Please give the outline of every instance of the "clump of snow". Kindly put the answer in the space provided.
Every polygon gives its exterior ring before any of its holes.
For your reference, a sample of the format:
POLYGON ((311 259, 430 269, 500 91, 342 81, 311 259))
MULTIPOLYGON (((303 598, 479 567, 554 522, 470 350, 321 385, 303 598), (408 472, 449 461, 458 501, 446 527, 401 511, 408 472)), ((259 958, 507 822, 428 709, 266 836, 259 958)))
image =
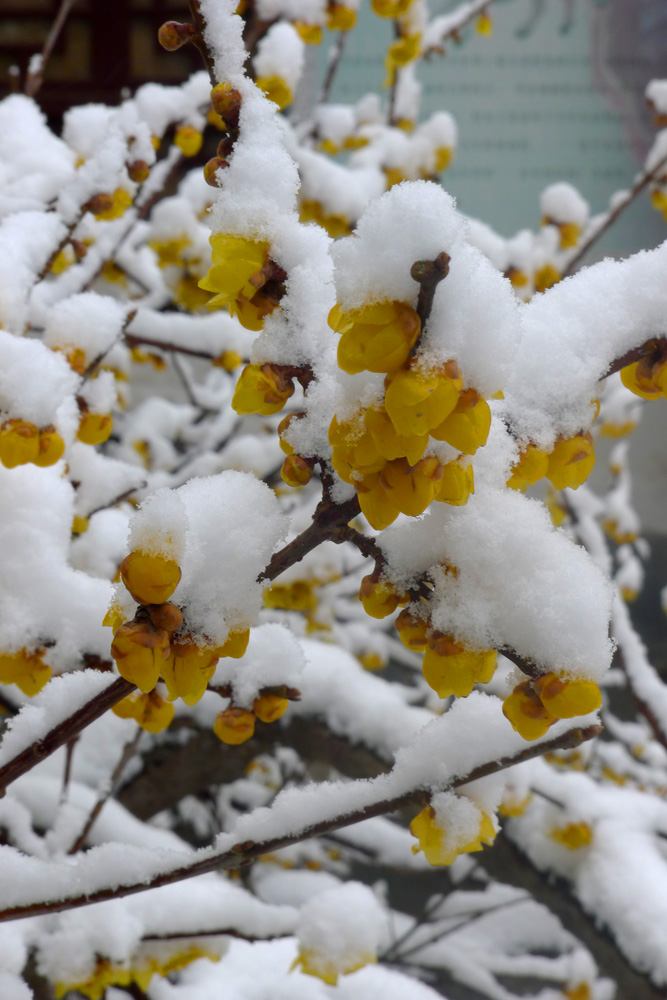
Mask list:
POLYGON ((309 967, 314 970, 320 969, 324 974, 341 974, 352 970, 357 966, 375 960, 382 939, 386 932, 386 916, 371 889, 357 882, 349 882, 342 886, 327 890, 309 900, 301 910, 297 931, 300 953, 307 957, 309 967))

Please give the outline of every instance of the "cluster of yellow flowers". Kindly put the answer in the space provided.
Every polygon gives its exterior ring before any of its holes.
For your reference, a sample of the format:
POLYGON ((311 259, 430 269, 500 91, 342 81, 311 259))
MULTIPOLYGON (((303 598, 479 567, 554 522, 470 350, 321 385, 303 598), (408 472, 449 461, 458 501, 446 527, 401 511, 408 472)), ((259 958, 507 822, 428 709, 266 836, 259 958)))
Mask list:
POLYGON ((352 232, 353 226, 351 220, 340 214, 327 213, 321 203, 314 199, 306 199, 301 202, 299 216, 300 221, 304 223, 315 222, 323 228, 334 239, 348 235, 352 232))
MULTIPOLYGON (((326 13, 326 27, 331 31, 349 31, 355 27, 357 17, 356 10, 336 0, 327 0, 326 13)), ((303 42, 307 44, 318 45, 322 42, 322 25, 299 20, 292 23, 303 42)))
POLYGON ((549 672, 534 679, 529 679, 517 685, 503 703, 503 712, 517 732, 526 740, 533 740, 542 736, 556 720, 585 715, 601 707, 601 695, 598 685, 590 680, 560 676, 554 672, 549 672))
POLYGON ((507 483, 508 487, 523 491, 529 486, 546 477, 556 489, 572 488, 577 489, 589 476, 595 463, 595 454, 592 437, 589 431, 569 438, 559 438, 550 454, 530 443, 523 449, 507 483))
POLYGON ((249 629, 233 631, 221 646, 200 645, 183 627, 183 615, 177 606, 168 602, 182 575, 176 560, 164 555, 135 550, 123 560, 120 569, 121 577, 132 597, 140 606, 133 621, 122 621, 123 614, 113 605, 103 621, 115 629, 111 652, 121 675, 139 688, 141 695, 132 694, 113 709, 120 717, 133 718, 147 731, 158 732, 168 727, 175 711, 154 689, 161 677, 166 685, 170 703, 180 697, 187 705, 193 705, 201 699, 214 672, 219 658, 228 656, 239 658, 245 653, 249 639, 249 629))
POLYGON ((217 962, 220 956, 216 951, 193 944, 172 954, 170 958, 160 959, 154 956, 144 956, 134 965, 122 965, 105 958, 99 958, 93 973, 86 981, 76 983, 60 982, 55 984, 55 993, 57 1000, 72 992, 76 992, 92 1000, 99 1000, 106 995, 107 988, 115 986, 120 987, 136 985, 141 991, 146 991, 154 974, 164 977, 188 965, 197 959, 204 958, 217 962))
POLYGON ((40 429, 30 422, 20 419, 9 419, 0 426, 0 461, 7 469, 29 463, 42 467, 51 466, 61 458, 65 450, 64 441, 52 424, 40 429))
POLYGON ((463 455, 473 455, 487 440, 492 416, 488 404, 474 388, 463 389, 463 377, 456 363, 451 360, 434 370, 424 371, 411 355, 422 329, 419 315, 409 304, 398 301, 382 301, 344 312, 336 305, 329 315, 330 326, 341 335, 338 347, 338 365, 349 374, 365 371, 386 373, 384 400, 341 421, 334 415, 329 431, 333 467, 343 480, 355 486, 362 511, 372 526, 380 531, 393 522, 400 512, 417 517, 434 500, 456 505, 465 504, 474 487, 472 467, 463 460, 463 455), (447 443, 461 453, 457 459, 444 465, 435 455, 425 455, 430 437, 447 443))
POLYGON ((626 388, 642 398, 649 400, 654 400, 667 395, 667 343, 663 341, 656 341, 651 349, 638 361, 624 367, 621 371, 621 379, 626 388))

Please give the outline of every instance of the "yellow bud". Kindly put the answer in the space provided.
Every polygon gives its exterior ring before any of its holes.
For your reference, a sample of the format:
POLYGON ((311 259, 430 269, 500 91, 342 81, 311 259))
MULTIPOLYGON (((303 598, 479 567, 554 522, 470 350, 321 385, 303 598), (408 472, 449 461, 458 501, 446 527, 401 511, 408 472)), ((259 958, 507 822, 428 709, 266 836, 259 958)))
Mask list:
POLYGON ((600 707, 601 703, 601 696, 599 688, 594 682, 584 679, 560 677, 554 671, 539 677, 534 684, 535 689, 543 705, 550 714, 557 718, 570 718, 581 715, 586 715, 600 707))
POLYGON ((386 617, 394 612, 400 603, 400 597, 397 591, 389 582, 380 580, 368 574, 362 580, 359 595, 365 611, 372 617, 379 619, 386 617))
POLYGON ((287 485, 296 488, 302 487, 308 483, 312 477, 314 461, 295 454, 286 457, 281 468, 281 477, 287 485))
POLYGON ((535 273, 534 280, 534 285, 536 293, 542 293, 557 283, 561 280, 561 275, 555 267, 550 264, 546 264, 535 273))
POLYGON ((660 398, 663 394, 663 390, 653 382, 651 370, 647 371, 647 365, 642 365, 641 361, 626 366, 621 370, 620 374, 623 385, 635 394, 645 399, 652 400, 660 398))
POLYGON ((480 810, 480 820, 476 836, 470 841, 461 845, 451 833, 436 823, 434 810, 428 805, 410 822, 410 832, 419 840, 419 846, 413 846, 413 853, 423 851, 427 860, 432 866, 449 866, 460 854, 474 852, 482 849, 484 845, 491 845, 496 836, 491 818, 480 810))
POLYGON ((79 535, 85 533, 89 526, 89 518, 85 516, 75 515, 73 518, 72 526, 71 530, 73 535, 79 535))
POLYGON ((111 196, 111 200, 110 204, 105 204, 98 210, 92 209, 93 213, 98 220, 105 221, 111 221, 121 217, 132 203, 132 196, 125 190, 121 188, 117 188, 111 196))
POLYGON ((453 695, 457 697, 468 697, 476 682, 487 683, 492 678, 497 660, 497 655, 495 649, 482 652, 468 650, 451 636, 436 632, 429 637, 422 664, 422 670, 425 680, 441 699, 453 695))
POLYGON ((144 693, 151 691, 157 683, 169 652, 169 635, 165 630, 157 629, 149 622, 135 620, 122 625, 117 631, 111 646, 111 654, 115 661, 120 674, 127 680, 135 684, 144 693))
POLYGON ((119 718, 134 719, 143 730, 154 733, 162 732, 168 728, 174 716, 174 706, 155 691, 144 694, 132 694, 111 708, 119 718))
POLYGON ((77 433, 77 438, 84 443, 95 446, 105 442, 110 437, 113 427, 113 419, 111 414, 102 414, 90 412, 86 412, 81 415, 79 426, 77 433))
POLYGON ((418 617, 412 613, 407 609, 403 609, 395 620, 394 624, 399 634, 400 640, 407 648, 417 652, 422 652, 427 648, 429 624, 427 620, 418 617))
POLYGON ((161 604, 167 601, 177 587, 181 577, 181 570, 175 559, 159 554, 150 554, 136 549, 125 557, 120 566, 121 576, 125 585, 132 596, 139 604, 161 604))
POLYGON ((272 723, 281 717, 287 709, 289 703, 287 699, 271 694, 262 694, 253 702, 253 711, 256 717, 266 723, 272 723))
POLYGON ((557 842, 571 850, 576 850, 588 845, 592 842, 593 831, 589 824, 585 822, 570 823, 562 827, 555 827, 550 832, 550 836, 557 842))
POLYGON ((32 423, 18 419, 10 419, 0 426, 0 461, 7 468, 12 468, 30 462, 35 463, 39 457, 40 445, 38 428, 32 423))
POLYGON ((220 646, 216 647, 215 652, 217 656, 224 657, 241 658, 246 652, 249 643, 250 631, 248 627, 244 629, 236 629, 230 632, 224 643, 220 646))
POLYGON ((203 142, 203 135, 197 128, 187 125, 177 127, 174 138, 174 143, 181 151, 186 158, 194 157, 201 149, 203 142))
POLYGON ((488 37, 492 35, 493 31, 493 25, 492 20, 488 13, 484 10, 480 15, 476 22, 475 28, 478 34, 488 37))
POLYGON ((189 636, 179 636, 178 640, 171 640, 169 651, 161 670, 171 702, 179 697, 189 706, 196 704, 205 692, 209 681, 215 672, 218 659, 217 650, 210 647, 201 647, 189 636))
POLYGON ((534 740, 544 735, 556 719, 544 706, 529 680, 518 685, 510 695, 504 700, 502 710, 514 729, 526 740, 534 740))
POLYGON ((591 434, 587 433, 558 441, 550 455, 548 463, 547 477, 556 489, 563 489, 567 487, 577 489, 588 477, 595 463, 595 455, 591 434))
POLYGON ((491 423, 491 413, 488 403, 473 389, 462 390, 452 412, 442 423, 431 431, 433 438, 446 442, 459 451, 470 455, 475 454, 478 448, 486 445, 491 423))
POLYGON ((396 430, 405 435, 425 435, 442 423, 454 409, 457 404, 462 386, 462 378, 459 370, 454 362, 450 362, 442 371, 429 374, 425 374, 415 369, 402 369, 388 376, 386 382, 385 404, 386 410, 396 430))
POLYGON ((240 708, 230 707, 218 714, 213 729, 216 736, 224 743, 230 745, 239 745, 245 742, 254 735, 255 717, 253 713, 240 708))
POLYGON ((506 485, 511 488, 524 491, 528 485, 532 485, 547 475, 549 460, 548 453, 529 443, 520 453, 518 462, 513 466, 511 474, 506 485))
POLYGON ((410 305, 399 301, 375 303, 344 313, 337 306, 329 314, 329 325, 342 335, 338 347, 338 363, 342 370, 352 374, 366 370, 374 372, 386 373, 394 371, 405 363, 420 334, 421 324, 418 314, 410 305))
POLYGON ((363 477, 362 481, 355 484, 361 510, 371 526, 377 530, 382 530, 392 523, 398 517, 400 510, 397 504, 390 496, 380 480, 380 476, 377 472, 363 477))
POLYGON ((348 31, 354 28, 356 24, 357 16, 356 10, 351 9, 339 3, 329 3, 327 14, 327 26, 330 31, 348 31))
POLYGON ((435 497, 436 501, 458 506, 466 504, 470 495, 474 492, 474 474, 472 465, 463 466, 459 461, 454 461, 443 466, 442 478, 440 479, 435 497))
POLYGON ((279 412, 295 391, 291 379, 281 373, 280 369, 269 364, 259 365, 249 364, 244 368, 238 381, 232 401, 232 407, 238 414, 258 413, 264 415, 271 415, 279 412))
POLYGON ((301 39, 305 44, 318 45, 322 42, 322 29, 320 25, 314 24, 310 24, 304 21, 294 21, 293 26, 301 39))
POLYGON ((232 372, 242 364, 242 358, 237 352, 230 350, 225 350, 218 357, 213 360, 213 365, 217 367, 221 367, 228 372, 232 372))
POLYGON ((285 80, 279 76, 274 75, 269 77, 258 77, 256 80, 256 85, 270 101, 277 105, 280 110, 292 103, 293 95, 291 88, 285 80))

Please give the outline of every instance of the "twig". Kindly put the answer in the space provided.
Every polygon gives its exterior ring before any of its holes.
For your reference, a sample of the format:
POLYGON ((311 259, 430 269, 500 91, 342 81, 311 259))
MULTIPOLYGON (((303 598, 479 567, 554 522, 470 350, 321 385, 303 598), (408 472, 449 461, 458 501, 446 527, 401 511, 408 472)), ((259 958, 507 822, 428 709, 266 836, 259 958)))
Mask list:
MULTIPOLYGON (((312 824, 305 823, 300 827, 292 820, 289 831, 261 842, 247 841, 235 844, 231 849, 215 853, 207 853, 207 857, 158 874, 148 881, 136 882, 70 895, 57 900, 20 904, 0 911, 0 922, 49 913, 60 912, 98 902, 119 898, 214 871, 236 869, 246 865, 263 855, 340 828, 353 825, 366 819, 392 812, 423 800, 426 794, 425 788, 415 788, 395 796, 377 800, 362 808, 312 824)), ((463 776, 451 778, 446 788, 454 788, 554 750, 572 748, 599 735, 603 729, 598 724, 583 728, 575 728, 552 740, 526 746, 513 755, 479 765, 463 776)))
POLYGON ((590 234, 577 250, 576 254, 571 258, 561 277, 570 276, 576 269, 588 251, 613 224, 624 211, 635 201, 638 196, 667 166, 667 156, 664 156, 652 170, 644 172, 635 183, 624 199, 619 201, 605 217, 604 221, 596 228, 590 234))
POLYGON ((86 213, 87 209, 81 209, 77 217, 68 227, 65 234, 47 260, 42 269, 38 274, 35 281, 35 285, 42 281, 49 272, 59 254, 70 241, 74 232, 86 213))
POLYGON ((205 39, 206 23, 204 18, 201 12, 199 0, 188 0, 191 13, 196 32, 192 39, 192 43, 197 48, 201 55, 211 83, 212 88, 216 86, 217 81, 213 66, 213 61, 205 39))
POLYGON ((43 48, 39 56, 38 68, 34 72, 29 71, 26 77, 24 92, 29 97, 35 97, 42 85, 46 64, 53 50, 59 35, 76 0, 62 0, 61 4, 43 48))
POLYGON ((342 57, 349 32, 341 31, 336 41, 335 45, 331 47, 329 54, 327 71, 319 94, 315 105, 327 103, 329 98, 333 82, 342 57))
POLYGON ((125 333, 124 339, 128 346, 136 346, 141 344, 158 348, 166 352, 175 352, 193 357, 197 357, 212 361, 216 356, 208 352, 186 347, 176 344, 140 336, 135 334, 125 333))
POLYGON ((185 938, 194 938, 227 936, 251 942, 274 940, 294 935, 292 931, 287 931, 281 934, 272 934, 261 936, 249 935, 241 932, 234 928, 227 927, 213 930, 182 932, 146 935, 142 937, 141 941, 166 941, 179 940, 185 938))
POLYGON ((444 250, 433 260, 416 261, 411 268, 411 276, 420 286, 416 310, 420 318, 422 333, 429 318, 437 285, 448 275, 451 258, 444 250))
POLYGON ((110 685, 70 716, 25 749, 0 768, 0 795, 4 795, 6 788, 15 780, 75 737, 89 725, 104 714, 111 707, 135 690, 136 686, 119 676, 110 685))
POLYGON ((619 358, 614 360, 610 365, 608 369, 602 377, 605 378, 612 374, 621 370, 628 365, 654 354, 657 360, 661 357, 663 353, 667 348, 667 338, 652 338, 636 348, 632 348, 619 358))
POLYGON ((333 540, 339 528, 345 525, 360 513, 358 498, 354 497, 340 505, 333 503, 327 498, 322 500, 315 511, 312 522, 299 536, 276 553, 258 579, 261 581, 274 579, 291 566, 300 561, 311 551, 325 540, 333 540))
POLYGON ((75 854, 82 849, 95 822, 109 798, 114 794, 123 771, 126 765, 136 752, 143 732, 141 728, 137 726, 137 731, 132 739, 125 744, 120 757, 110 777, 106 791, 99 795, 88 816, 81 831, 67 854, 75 854))
POLYGON ((438 45, 432 45, 422 53, 422 57, 430 55, 432 53, 444 54, 444 50, 441 47, 443 43, 451 38, 457 39, 460 32, 463 29, 476 17, 485 12, 492 4, 494 0, 477 0, 477 2, 472 4, 465 14, 440 36, 438 45))
POLYGON ((71 775, 73 754, 79 737, 77 736, 66 743, 66 754, 63 781, 60 797, 60 805, 66 803, 71 775))

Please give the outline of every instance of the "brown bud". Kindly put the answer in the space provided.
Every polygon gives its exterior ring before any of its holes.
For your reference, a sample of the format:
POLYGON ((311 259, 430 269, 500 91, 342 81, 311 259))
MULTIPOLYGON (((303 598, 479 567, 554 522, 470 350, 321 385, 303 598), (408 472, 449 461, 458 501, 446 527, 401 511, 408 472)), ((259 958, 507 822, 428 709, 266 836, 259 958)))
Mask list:
POLYGON ((113 206, 114 202, 113 195, 109 193, 98 193, 92 197, 83 207, 94 215, 99 215, 100 213, 109 211, 113 206))
POLYGON ((211 101, 214 111, 222 117, 228 128, 233 129, 238 129, 239 117, 242 100, 240 92, 226 83, 222 83, 215 86, 211 92, 211 101))
POLYGON ((216 174, 217 170, 221 168, 226 168, 230 165, 227 160, 220 157, 213 157, 204 165, 204 178, 207 184, 213 187, 220 187, 216 174))
POLYGON ((150 174, 150 169, 146 161, 141 160, 137 160, 128 164, 127 167, 128 174, 131 180, 137 183, 142 183, 147 180, 150 174))
POLYGON ((156 628, 172 633, 182 625, 183 621, 183 617, 179 608, 175 605, 171 603, 146 605, 145 608, 152 623, 156 628))
POLYGON ((78 240, 72 239, 70 242, 76 258, 79 261, 83 259, 86 255, 88 251, 86 244, 78 240))
POLYGON ((286 484, 293 487, 305 486, 310 480, 312 476, 314 463, 314 459, 310 458, 305 458, 296 454, 286 456, 281 469, 281 477, 286 484))
POLYGON ((166 21, 158 30, 158 41, 163 48, 168 51, 175 51, 189 42, 196 33, 194 25, 190 23, 182 23, 174 21, 166 21))
POLYGON ((227 135, 220 140, 217 148, 216 155, 221 158, 227 159, 233 150, 234 141, 231 136, 227 135))

